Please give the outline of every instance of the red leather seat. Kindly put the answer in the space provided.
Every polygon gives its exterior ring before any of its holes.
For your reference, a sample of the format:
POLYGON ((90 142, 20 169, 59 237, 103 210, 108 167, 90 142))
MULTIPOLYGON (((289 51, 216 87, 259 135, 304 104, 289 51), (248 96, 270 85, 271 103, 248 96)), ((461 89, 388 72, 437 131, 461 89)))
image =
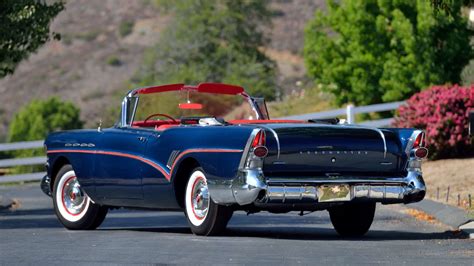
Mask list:
POLYGON ((155 126, 155 130, 159 131, 163 131, 169 128, 176 127, 180 125, 169 124, 165 124, 163 125, 155 126))

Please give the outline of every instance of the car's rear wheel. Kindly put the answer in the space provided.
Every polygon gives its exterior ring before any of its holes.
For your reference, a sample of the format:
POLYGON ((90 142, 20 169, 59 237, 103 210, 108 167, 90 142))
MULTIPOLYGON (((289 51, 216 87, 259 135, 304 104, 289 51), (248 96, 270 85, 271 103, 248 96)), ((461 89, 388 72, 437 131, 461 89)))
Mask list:
POLYGON ((67 164, 62 167, 57 174, 54 182, 53 191, 53 201, 55 213, 60 221, 66 228, 74 230, 88 230, 97 228, 104 220, 108 210, 107 207, 101 206, 92 202, 88 195, 84 192, 79 183, 75 173, 71 165, 67 164))
POLYGON ((376 207, 376 203, 351 203, 349 204, 345 204, 340 206, 332 207, 329 211, 331 221, 335 229, 339 235, 349 237, 359 237, 365 235, 368 231, 373 221, 376 207))
POLYGON ((226 227, 233 213, 231 207, 219 205, 213 202, 209 193, 206 176, 203 169, 198 167, 192 171, 186 186, 185 199, 185 213, 192 232, 197 235, 216 235, 222 232, 226 227))

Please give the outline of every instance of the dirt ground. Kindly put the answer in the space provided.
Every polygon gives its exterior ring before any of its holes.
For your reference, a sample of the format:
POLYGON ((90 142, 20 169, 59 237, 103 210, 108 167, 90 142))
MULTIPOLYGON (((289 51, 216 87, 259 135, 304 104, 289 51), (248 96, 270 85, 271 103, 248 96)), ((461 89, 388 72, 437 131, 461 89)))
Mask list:
POLYGON ((458 195, 460 195, 461 203, 460 201, 462 207, 467 207, 468 203, 468 195, 471 194, 472 198, 472 204, 474 204, 474 158, 469 158, 467 159, 451 159, 432 161, 425 161, 422 167, 423 174, 428 190, 427 197, 439 201, 446 202, 447 190, 449 186, 449 198, 448 203, 454 205, 458 205, 458 195), (438 187, 439 189, 439 198, 438 195, 438 187))

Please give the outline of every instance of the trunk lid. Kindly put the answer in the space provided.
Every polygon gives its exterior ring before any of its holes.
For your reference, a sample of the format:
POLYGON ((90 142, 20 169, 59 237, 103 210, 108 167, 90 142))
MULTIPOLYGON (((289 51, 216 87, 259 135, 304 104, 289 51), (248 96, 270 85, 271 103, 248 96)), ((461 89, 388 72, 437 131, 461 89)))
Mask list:
POLYGON ((267 143, 270 153, 265 159, 263 171, 268 176, 345 176, 349 175, 360 176, 381 176, 398 174, 403 172, 406 157, 398 137, 394 132, 387 130, 350 125, 289 124, 265 125, 267 133, 267 143))

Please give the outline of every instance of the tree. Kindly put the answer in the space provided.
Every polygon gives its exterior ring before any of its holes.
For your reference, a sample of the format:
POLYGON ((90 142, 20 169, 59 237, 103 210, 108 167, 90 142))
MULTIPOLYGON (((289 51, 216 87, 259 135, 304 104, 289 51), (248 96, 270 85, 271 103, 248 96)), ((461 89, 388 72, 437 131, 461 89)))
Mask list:
MULTIPOLYGON (((63 2, 56 2, 49 4, 43 1, 35 0, 2 0, 0 3, 0 78, 12 73, 19 62, 28 56, 30 53, 35 51, 50 38, 49 27, 50 23, 59 12, 65 8, 63 2)), ((53 34, 53 38, 59 38, 59 34, 53 34)))
MULTIPOLYGON (((452 0, 430 0, 431 4, 435 10, 436 11, 442 10, 448 13, 448 14, 451 13, 451 9, 450 2, 452 0)), ((474 0, 462 0, 461 3, 465 6, 474 6, 474 0)))
MULTIPOLYGON (((15 115, 10 125, 9 130, 8 141, 13 142, 44 139, 48 133, 55 131, 82 128, 83 124, 79 117, 80 110, 69 102, 62 102, 58 97, 52 97, 45 100, 34 100, 22 108, 15 115)), ((27 157, 40 156, 44 154, 43 149, 35 149, 33 150, 20 150, 12 152, 11 155, 15 157, 27 157)), ((43 166, 20 166, 15 168, 15 173, 29 173, 43 170, 43 166)))
POLYGON ((314 19, 309 23, 305 33, 306 40, 304 54, 309 74, 318 82, 324 85, 324 89, 334 94, 338 104, 353 102, 357 104, 368 104, 401 100, 406 98, 432 84, 458 83, 463 68, 474 55, 473 49, 470 43, 470 38, 474 33, 467 28, 467 19, 462 16, 460 10, 462 5, 461 1, 446 1, 452 11, 449 15, 445 12, 434 12, 430 2, 425 0, 394 0, 388 1, 366 0, 354 0, 352 1, 343 1, 339 4, 333 1, 328 2, 328 11, 326 15, 321 12, 317 12, 314 19))
POLYGON ((263 34, 261 25, 270 21, 271 13, 268 8, 268 1, 250 0, 183 0, 173 1, 161 0, 157 2, 161 7, 165 6, 173 15, 173 20, 163 35, 162 39, 155 50, 156 54, 145 73, 148 73, 148 78, 141 80, 147 82, 163 83, 182 82, 194 84, 205 81, 212 82, 226 82, 245 86, 252 94, 273 99, 275 95, 275 63, 265 56, 260 49, 266 42, 263 34))

